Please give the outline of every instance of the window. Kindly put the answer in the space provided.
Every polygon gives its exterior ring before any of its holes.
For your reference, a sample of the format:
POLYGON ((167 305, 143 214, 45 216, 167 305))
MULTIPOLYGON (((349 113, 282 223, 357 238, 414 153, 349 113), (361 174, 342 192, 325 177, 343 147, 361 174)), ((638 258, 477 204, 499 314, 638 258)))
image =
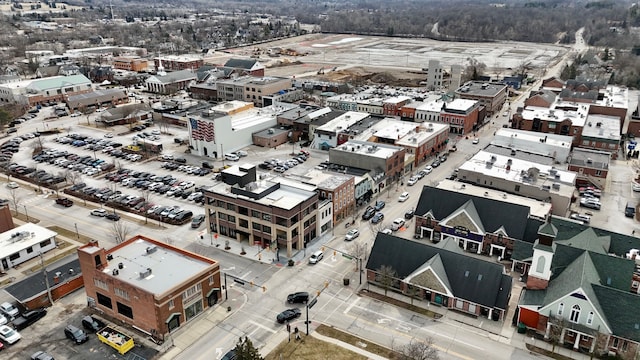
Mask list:
POLYGON ((262 231, 265 233, 271 234, 271 227, 267 226, 262 225, 264 226, 262 226, 262 231))
POLYGON ((227 210, 230 210, 235 212, 236 210, 236 206, 234 204, 228 203, 227 204, 227 210))
POLYGON ((169 309, 173 309, 175 306, 174 300, 172 299, 171 299, 168 304, 169 309))
POLYGON ((542 273, 544 272, 546 259, 545 260, 544 256, 540 256, 537 259, 536 273, 542 273))
POLYGON ((260 212, 255 210, 251 210, 251 213, 252 217, 258 218, 262 217, 261 216, 260 212))
POLYGON ((244 219, 239 219, 238 224, 240 227, 244 228, 248 228, 248 221, 244 219))
POLYGON ((133 319, 133 315, 132 308, 119 302, 117 302, 117 312, 129 318, 133 319))
POLYGON ((218 213, 218 215, 219 219, 226 220, 227 220, 227 215, 223 213, 218 213))
POLYGON ((238 212, 241 216, 242 215, 248 216, 248 209, 246 207, 242 207, 238 206, 238 212))
POLYGON ((48 239, 43 241, 39 244, 41 248, 51 245, 52 241, 51 239, 48 239))
POLYGON ((195 285, 183 292, 182 296, 183 300, 185 300, 201 291, 201 284, 199 283, 195 285))
POLYGON ((212 274, 209 278, 209 285, 214 285, 215 283, 215 279, 213 275, 212 274))
POLYGON ((33 247, 28 247, 26 250, 26 251, 28 254, 33 253, 33 247))
POLYGON ((267 221, 271 221, 271 214, 263 213, 262 216, 263 220, 267 221))
POLYGON ((217 200, 216 204, 217 206, 218 207, 225 208, 225 202, 221 201, 222 200, 217 200))
POLYGON ((255 231, 256 230, 260 231, 261 229, 261 224, 257 223, 252 223, 252 227, 255 231))
POLYGON ((570 321, 574 323, 578 323, 579 321, 580 313, 581 309, 580 309, 579 305, 575 304, 577 305, 573 305, 571 312, 570 319, 570 321))
POLYGON ((127 291, 119 288, 114 288, 114 291, 115 295, 126 300, 129 300, 129 296, 127 291))
POLYGON ((103 280, 94 278, 94 284, 95 286, 104 290, 109 290, 109 285, 104 281, 103 280))
POLYGON ((106 307, 110 309, 112 309, 112 302, 111 298, 104 295, 100 293, 96 293, 97 295, 97 299, 99 304, 106 307))
POLYGON ((234 222, 235 224, 235 216, 230 215, 226 216, 228 217, 228 221, 230 222, 234 222))
POLYGON ((16 260, 20 258, 20 254, 19 253, 15 253, 11 255, 10 254, 9 259, 12 261, 16 260))
POLYGON ((558 316, 562 316, 564 308, 564 304, 562 303, 560 303, 558 307, 557 314, 558 316))
POLYGON ((587 325, 592 325, 594 316, 594 313, 593 312, 589 312, 586 322, 587 322, 587 325))

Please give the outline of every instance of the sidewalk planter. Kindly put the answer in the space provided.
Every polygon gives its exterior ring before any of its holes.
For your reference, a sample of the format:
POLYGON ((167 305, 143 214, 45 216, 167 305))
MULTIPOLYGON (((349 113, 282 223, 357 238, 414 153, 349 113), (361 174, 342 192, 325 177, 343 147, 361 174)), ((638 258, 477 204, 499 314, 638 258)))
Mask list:
POLYGON ((290 267, 294 266, 295 262, 291 259, 289 259, 288 262, 288 266, 292 266, 290 267))
POLYGON ((347 286, 350 284, 350 279, 348 278, 343 278, 343 283, 346 287, 347 286))

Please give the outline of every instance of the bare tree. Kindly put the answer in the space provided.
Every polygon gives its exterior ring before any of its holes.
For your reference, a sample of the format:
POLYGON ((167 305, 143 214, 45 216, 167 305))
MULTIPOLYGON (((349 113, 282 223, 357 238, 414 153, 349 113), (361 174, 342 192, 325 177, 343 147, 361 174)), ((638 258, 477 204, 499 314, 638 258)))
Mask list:
POLYGON ((439 356, 438 352, 433 345, 433 341, 431 337, 427 337, 423 342, 414 338, 408 344, 394 348, 394 350, 400 354, 399 360, 438 360, 439 356))
POLYGON ((111 233, 114 237, 117 244, 119 244, 126 240, 130 232, 130 230, 127 224, 123 221, 114 221, 112 225, 111 233))
POLYGON ((388 289, 391 287, 397 275, 396 271, 390 266, 386 265, 382 265, 377 272, 378 278, 377 280, 378 282, 384 290, 384 295, 387 296, 388 289))
POLYGON ((16 217, 18 213, 18 208, 20 204, 22 201, 22 196, 19 196, 18 192, 16 188, 10 188, 9 191, 11 202, 14 207, 16 217))
POLYGON ((564 318, 560 316, 549 317, 549 321, 551 322, 551 326, 549 330, 549 340, 552 344, 552 352, 555 352, 555 346, 563 342, 561 338, 564 327, 565 329, 566 322, 564 318))
POLYGON ((407 283, 406 286, 405 294, 410 298, 410 302, 412 306, 413 305, 413 301, 420 295, 420 289, 414 285, 407 283))
MULTIPOLYGON (((139 192, 139 196, 144 200, 142 201, 146 204, 140 209, 145 209, 150 202, 152 197, 152 191, 147 189, 143 189, 139 192)), ((145 219, 145 224, 149 223, 148 222, 148 215, 146 210, 143 210, 142 212, 145 219)))

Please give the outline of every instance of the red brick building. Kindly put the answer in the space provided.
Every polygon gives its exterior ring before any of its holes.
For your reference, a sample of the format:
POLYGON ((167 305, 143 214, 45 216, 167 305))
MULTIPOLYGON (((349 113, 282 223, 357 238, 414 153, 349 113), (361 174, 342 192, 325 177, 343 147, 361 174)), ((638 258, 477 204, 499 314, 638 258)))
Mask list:
POLYGON ((391 116, 401 116, 401 111, 402 107, 406 105, 412 101, 411 97, 405 96, 400 96, 396 97, 389 98, 383 101, 383 114, 391 116))
POLYGON ((162 336, 179 327, 218 302, 221 297, 220 268, 217 262, 200 255, 139 235, 138 235, 108 250, 100 247, 97 241, 92 241, 78 248, 78 256, 83 277, 89 306, 94 307, 114 318, 148 332, 162 336))
POLYGON ((168 71, 176 71, 188 69, 194 70, 194 71, 204 65, 203 59, 194 57, 180 56, 163 56, 165 57, 154 58, 154 65, 156 70, 161 67, 168 71))

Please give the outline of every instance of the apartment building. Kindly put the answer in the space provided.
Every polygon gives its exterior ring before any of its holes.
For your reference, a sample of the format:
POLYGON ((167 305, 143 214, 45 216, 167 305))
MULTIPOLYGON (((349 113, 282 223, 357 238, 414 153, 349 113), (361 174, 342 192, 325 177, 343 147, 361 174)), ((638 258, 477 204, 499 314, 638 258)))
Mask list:
POLYGON ((239 242, 247 242, 250 246, 257 245, 274 249, 284 249, 288 257, 292 256, 293 252, 304 248, 306 243, 314 239, 319 234, 318 225, 318 210, 319 196, 314 186, 279 177, 258 179, 255 165, 235 165, 222 171, 222 183, 204 190, 205 198, 205 212, 211 231, 239 242))
POLYGON ((199 314, 216 304, 222 298, 219 262, 205 257, 138 234, 108 250, 100 247, 98 242, 94 240, 78 248, 77 252, 84 282, 88 305, 118 320, 152 334, 162 337, 193 319, 199 314))

